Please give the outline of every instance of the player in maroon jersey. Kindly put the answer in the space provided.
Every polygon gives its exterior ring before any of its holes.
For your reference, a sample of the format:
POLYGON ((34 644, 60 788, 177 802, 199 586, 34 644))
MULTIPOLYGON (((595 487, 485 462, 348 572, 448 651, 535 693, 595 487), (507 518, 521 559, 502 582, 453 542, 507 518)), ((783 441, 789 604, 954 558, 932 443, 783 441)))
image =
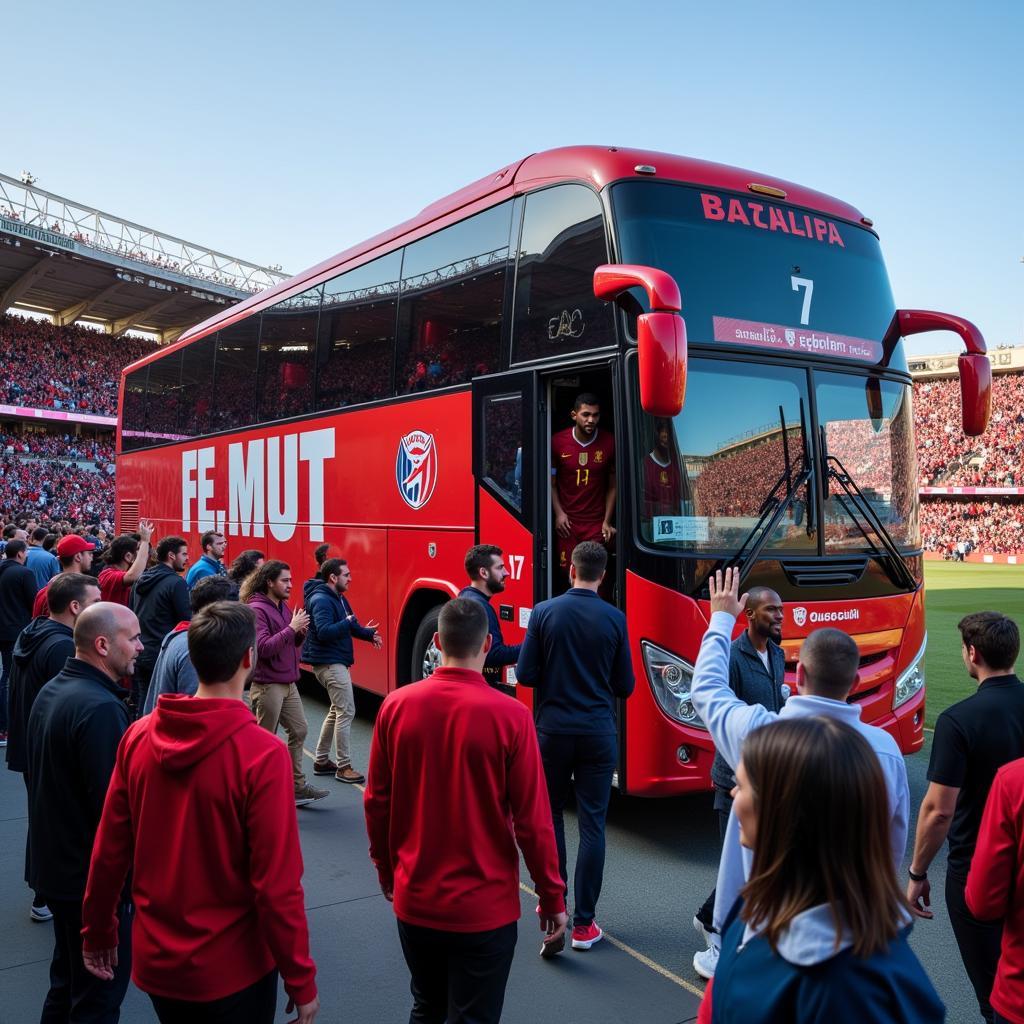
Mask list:
POLYGON ((671 419, 658 417, 654 421, 654 444, 643 463, 643 517, 650 520, 657 516, 678 516, 683 514, 683 502, 691 500, 689 485, 675 446, 671 419))
POLYGON ((615 452, 614 438, 611 433, 599 431, 600 405, 597 397, 589 393, 582 393, 576 397, 571 416, 574 425, 554 435, 552 439, 552 500, 560 566, 567 574, 573 548, 582 541, 599 541, 609 546, 617 529, 611 523, 616 501, 615 452))

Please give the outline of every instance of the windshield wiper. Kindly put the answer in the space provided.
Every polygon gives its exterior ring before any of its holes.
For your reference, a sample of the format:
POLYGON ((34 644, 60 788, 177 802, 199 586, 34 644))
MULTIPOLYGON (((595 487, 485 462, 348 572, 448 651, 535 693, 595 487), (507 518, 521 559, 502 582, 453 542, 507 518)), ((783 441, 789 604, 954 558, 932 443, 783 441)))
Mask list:
POLYGON ((834 481, 842 491, 834 496, 861 533, 870 547, 874 556, 895 584, 911 591, 917 589, 917 581, 908 568, 898 547, 864 493, 837 457, 828 454, 823 427, 821 430, 821 449, 824 468, 824 496, 827 501, 830 494, 829 481, 834 481), (884 552, 864 528, 865 521, 881 542, 884 552), (853 513, 855 508, 859 516, 853 513))
MULTIPOLYGON (((780 405, 779 412, 783 447, 784 469, 768 493, 760 507, 757 521, 733 557, 725 563, 725 567, 738 567, 741 583, 765 546, 785 514, 793 504, 801 488, 806 486, 813 473, 813 465, 809 452, 805 420, 804 404, 801 398, 800 405, 801 437, 802 441, 801 469, 794 479, 784 412, 780 405), (784 484, 786 489, 782 496, 778 498, 777 493, 784 484)), ((813 533, 813 502, 806 502, 807 531, 809 536, 813 533)))

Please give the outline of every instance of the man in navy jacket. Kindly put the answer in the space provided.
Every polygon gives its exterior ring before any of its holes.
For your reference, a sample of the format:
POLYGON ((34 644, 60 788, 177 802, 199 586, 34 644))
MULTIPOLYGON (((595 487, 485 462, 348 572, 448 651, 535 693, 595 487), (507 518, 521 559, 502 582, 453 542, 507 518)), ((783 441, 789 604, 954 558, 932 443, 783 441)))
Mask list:
POLYGON ((492 641, 484 665, 483 674, 489 685, 497 687, 502 683, 502 671, 505 666, 515 665, 519 657, 521 644, 506 645, 503 639, 499 618, 491 603, 491 598, 505 590, 505 581, 510 575, 502 559, 503 550, 495 545, 481 544, 470 547, 465 558, 465 568, 471 584, 462 589, 458 596, 476 600, 483 605, 488 618, 488 632, 492 641))
MULTIPOLYGON (((568 892, 563 813, 571 780, 575 783, 580 839, 574 881, 573 949, 589 949, 603 934, 594 917, 602 882, 605 853, 605 821, 617 756, 616 700, 629 697, 635 686, 624 614, 600 598, 598 592, 607 564, 607 549, 599 542, 585 540, 573 549, 569 573, 572 586, 565 594, 535 606, 517 665, 517 682, 535 689, 534 706, 536 724, 548 788, 559 855, 560 871, 568 892)), ((561 951, 548 944, 545 956, 561 951)))
POLYGON ((355 711, 351 672, 354 662, 353 637, 372 643, 378 650, 383 644, 375 621, 361 626, 344 595, 351 582, 351 571, 345 559, 334 558, 323 561, 320 570, 320 582, 305 590, 305 605, 310 620, 302 651, 302 660, 311 666, 317 679, 327 692, 331 702, 317 745, 314 766, 314 775, 333 774, 339 782, 362 784, 366 777, 352 767, 350 747, 351 724, 355 711), (336 747, 337 763, 330 759, 332 739, 336 747))

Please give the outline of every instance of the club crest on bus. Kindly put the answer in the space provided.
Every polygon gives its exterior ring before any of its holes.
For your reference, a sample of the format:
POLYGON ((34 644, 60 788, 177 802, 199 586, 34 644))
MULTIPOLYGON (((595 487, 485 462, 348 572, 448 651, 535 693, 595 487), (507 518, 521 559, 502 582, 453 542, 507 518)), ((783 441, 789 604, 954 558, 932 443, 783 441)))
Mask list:
POLYGON ((418 430, 413 431, 401 438, 397 454, 396 469, 396 480, 400 494, 407 505, 414 509, 419 509, 427 503, 432 495, 437 481, 438 470, 436 445, 433 435, 418 430))
POLYGON ((796 607, 793 611, 793 616, 796 626, 801 627, 806 623, 807 617, 807 609, 804 607, 796 607))

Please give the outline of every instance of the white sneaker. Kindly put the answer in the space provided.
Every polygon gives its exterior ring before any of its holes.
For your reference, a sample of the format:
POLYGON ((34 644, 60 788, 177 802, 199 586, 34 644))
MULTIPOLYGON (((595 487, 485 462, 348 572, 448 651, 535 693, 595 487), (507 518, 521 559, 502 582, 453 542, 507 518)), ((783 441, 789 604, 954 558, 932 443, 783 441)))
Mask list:
POLYGON ((711 946, 713 942, 712 936, 714 933, 708 931, 699 918, 695 915, 692 922, 695 930, 702 939, 706 946, 711 946))
POLYGON ((703 978, 709 980, 714 977, 719 957, 719 948, 712 943, 707 949, 699 951, 693 955, 693 967, 696 973, 703 978))

